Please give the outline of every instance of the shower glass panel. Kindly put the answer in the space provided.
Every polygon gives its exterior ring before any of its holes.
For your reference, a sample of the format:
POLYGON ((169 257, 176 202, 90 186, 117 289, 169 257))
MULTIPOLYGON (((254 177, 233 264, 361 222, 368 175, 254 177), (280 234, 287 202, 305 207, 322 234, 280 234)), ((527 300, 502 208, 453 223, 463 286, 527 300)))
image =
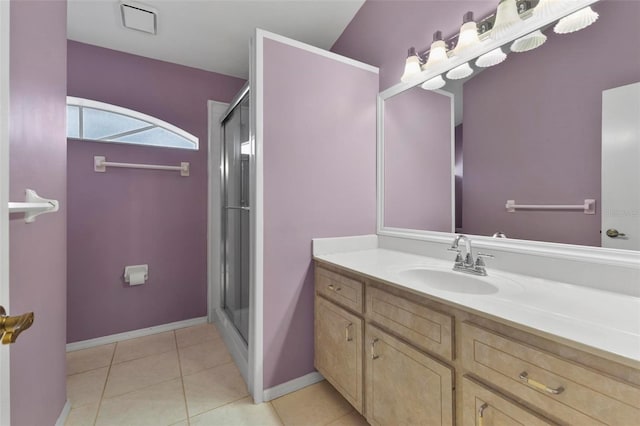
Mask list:
POLYGON ((249 307, 249 228, 250 221, 249 190, 249 166, 250 154, 249 119, 249 97, 248 92, 240 102, 225 119, 223 123, 222 175, 223 193, 222 223, 223 289, 223 309, 246 343, 248 339, 249 307))

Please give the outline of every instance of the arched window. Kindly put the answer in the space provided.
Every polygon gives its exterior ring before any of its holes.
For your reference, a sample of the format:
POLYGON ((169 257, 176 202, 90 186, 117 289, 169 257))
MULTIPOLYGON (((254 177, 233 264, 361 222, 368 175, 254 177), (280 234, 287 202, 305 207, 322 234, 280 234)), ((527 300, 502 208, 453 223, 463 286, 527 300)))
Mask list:
POLYGON ((199 139, 191 134, 166 122, 139 112, 114 105, 87 99, 72 97, 67 97, 67 138, 94 141, 143 145, 198 150, 199 144, 199 139))

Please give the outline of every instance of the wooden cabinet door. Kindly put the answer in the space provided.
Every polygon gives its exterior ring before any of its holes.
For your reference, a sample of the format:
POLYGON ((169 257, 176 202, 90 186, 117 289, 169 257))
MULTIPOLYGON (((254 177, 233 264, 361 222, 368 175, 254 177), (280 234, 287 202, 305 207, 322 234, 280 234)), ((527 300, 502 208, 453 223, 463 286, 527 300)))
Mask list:
POLYGON ((338 306, 316 295, 315 314, 315 367, 359 412, 363 413, 362 343, 363 323, 361 319, 338 306))
POLYGON ((552 426, 554 423, 527 409, 486 387, 470 377, 464 376, 462 382, 463 426, 552 426))
POLYGON ((365 379, 367 400, 366 409, 366 419, 373 425, 387 426, 414 425, 432 426, 453 425, 453 369, 373 326, 367 325, 365 343, 367 365, 365 379))

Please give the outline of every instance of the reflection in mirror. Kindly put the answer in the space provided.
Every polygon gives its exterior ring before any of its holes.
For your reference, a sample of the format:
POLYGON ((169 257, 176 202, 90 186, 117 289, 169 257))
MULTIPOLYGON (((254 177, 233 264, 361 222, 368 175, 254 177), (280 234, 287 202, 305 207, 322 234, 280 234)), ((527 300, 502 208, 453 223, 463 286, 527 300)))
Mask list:
POLYGON ((452 179, 451 175, 452 155, 451 141, 452 137, 452 97, 448 94, 442 94, 424 90, 417 86, 385 101, 384 130, 385 147, 384 152, 384 224, 389 227, 432 230, 452 233, 452 179))
MULTIPOLYGON (((458 143, 455 172, 457 176, 459 195, 456 206, 459 216, 455 226, 457 232, 487 236, 501 231, 511 238, 592 246, 600 246, 603 212, 617 212, 629 219, 640 221, 640 206, 603 205, 603 191, 611 191, 601 185, 603 117, 603 91, 640 81, 640 51, 637 46, 640 40, 636 29, 640 15, 640 2, 604 0, 592 6, 601 16, 595 24, 579 32, 562 35, 555 34, 551 28, 542 29, 549 39, 545 44, 528 53, 510 53, 506 61, 459 84, 464 98, 460 123, 456 128, 458 143), (585 199, 596 199, 596 215, 590 215, 578 210, 559 210, 541 209, 508 211, 505 206, 508 199, 524 204, 555 205, 582 204, 585 199)), ((449 205, 430 201, 432 193, 439 197, 446 184, 437 191, 412 192, 422 198, 423 216, 433 215, 433 209, 449 205)), ((413 114, 424 134, 429 134, 428 129, 441 123, 443 113, 436 119, 432 111, 413 114)), ((433 146, 421 155, 428 160, 405 162, 407 176, 417 176, 415 169, 425 169, 432 160, 433 146)), ((447 228, 440 222, 437 229, 429 225, 417 226, 417 222, 390 222, 385 215, 384 226, 433 231, 447 228)), ((626 191, 639 192, 638 173, 640 158, 636 158, 626 191)), ((386 114, 392 113, 392 103, 400 103, 396 98, 415 95, 404 92, 386 100, 384 124, 388 125, 386 114)), ((385 212, 392 208, 386 198, 395 188, 385 186, 385 212)), ((385 130, 385 156, 393 155, 394 146, 387 146, 385 130)), ((634 249, 633 245, 619 246, 607 244, 607 238, 603 238, 606 247, 634 249)), ((636 118, 629 131, 637 133, 640 118, 636 118)), ((624 238, 640 241, 640 236, 627 233, 624 238)), ((456 96, 456 109, 460 107, 462 96, 456 96)), ((445 90, 453 88, 456 82, 449 82, 445 90)))

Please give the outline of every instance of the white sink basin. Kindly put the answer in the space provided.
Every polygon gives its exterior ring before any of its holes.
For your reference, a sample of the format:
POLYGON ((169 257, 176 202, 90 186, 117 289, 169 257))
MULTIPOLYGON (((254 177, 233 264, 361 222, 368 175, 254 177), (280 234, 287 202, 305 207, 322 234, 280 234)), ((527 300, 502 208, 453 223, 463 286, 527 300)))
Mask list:
POLYGON ((504 288, 504 280, 500 279, 479 276, 469 275, 465 273, 451 270, 447 270, 427 268, 412 268, 398 272, 399 277, 412 283, 424 285, 438 290, 457 293, 484 295, 497 293, 504 288))

